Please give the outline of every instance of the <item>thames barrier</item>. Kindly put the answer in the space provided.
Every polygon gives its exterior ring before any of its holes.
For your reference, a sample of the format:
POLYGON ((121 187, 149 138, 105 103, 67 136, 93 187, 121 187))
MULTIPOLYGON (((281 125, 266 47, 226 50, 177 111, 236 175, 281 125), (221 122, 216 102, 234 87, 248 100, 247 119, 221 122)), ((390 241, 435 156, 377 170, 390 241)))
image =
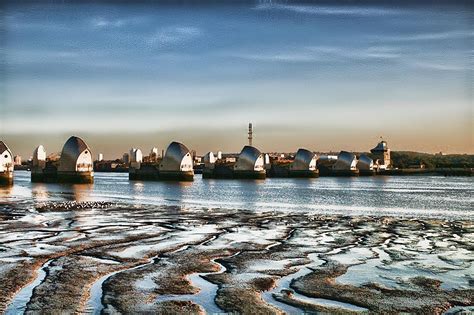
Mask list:
MULTIPOLYGON (((316 178, 320 176, 348 177, 386 175, 441 175, 472 176, 472 169, 446 169, 426 170, 421 167, 417 169, 400 169, 392 166, 391 151, 386 141, 382 140, 368 153, 358 154, 343 150, 336 154, 318 154, 305 148, 299 148, 295 154, 283 155, 264 153, 252 145, 252 134, 250 130, 248 145, 244 146, 239 154, 226 154, 209 152, 199 158, 182 143, 173 140, 160 157, 157 149, 153 148, 149 156, 144 156, 140 148, 132 148, 129 153, 124 154, 122 167, 116 167, 115 171, 128 172, 129 180, 158 181, 193 181, 195 174, 201 173, 203 179, 254 179, 263 180, 267 178, 316 178)), ((99 153, 97 161, 93 161, 91 149, 81 137, 71 136, 65 143, 60 154, 52 154, 48 157, 45 147, 41 144, 35 149, 27 167, 31 172, 31 182, 60 183, 94 183, 94 170, 107 171, 103 166, 103 155, 99 153)), ((13 185, 14 155, 4 142, 0 140, 0 185, 13 185)))
POLYGON ((94 179, 93 164, 91 151, 85 142, 80 138, 75 136, 71 136, 64 145, 59 159, 52 159, 47 162, 46 155, 46 151, 42 145, 38 146, 33 153, 31 172, 31 182, 44 182, 49 183, 53 182, 66 183, 92 183, 94 179))

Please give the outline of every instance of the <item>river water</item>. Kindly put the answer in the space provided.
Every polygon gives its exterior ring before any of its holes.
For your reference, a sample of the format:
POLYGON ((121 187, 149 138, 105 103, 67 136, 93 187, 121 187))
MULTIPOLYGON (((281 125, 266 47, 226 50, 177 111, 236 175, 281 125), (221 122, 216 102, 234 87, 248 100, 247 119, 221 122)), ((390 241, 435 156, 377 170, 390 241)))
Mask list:
POLYGON ((20 203, 32 208, 38 203, 50 201, 108 201, 132 204, 147 204, 180 206, 185 207, 242 209, 256 211, 301 211, 325 214, 368 215, 387 215, 401 217, 413 217, 459 219, 472 219, 474 199, 474 179, 469 177, 432 177, 426 176, 386 177, 382 176, 350 178, 341 178, 325 177, 313 179, 270 179, 257 181, 251 180, 220 180, 202 179, 201 175, 196 175, 195 181, 186 183, 128 181, 128 174, 120 173, 95 173, 95 184, 86 185, 31 183, 29 171, 15 171, 15 185, 8 188, 0 188, 0 197, 3 201, 20 203))

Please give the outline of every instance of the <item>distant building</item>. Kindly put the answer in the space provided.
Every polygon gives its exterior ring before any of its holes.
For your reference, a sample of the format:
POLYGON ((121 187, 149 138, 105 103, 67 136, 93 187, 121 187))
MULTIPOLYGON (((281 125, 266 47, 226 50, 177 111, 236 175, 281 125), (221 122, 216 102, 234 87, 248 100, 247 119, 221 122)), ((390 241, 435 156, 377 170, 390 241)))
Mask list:
POLYGON ((425 169, 426 166, 425 165, 423 162, 418 163, 420 164, 413 164, 408 166, 408 169, 425 169))
POLYGON ((101 153, 98 154, 98 159, 96 160, 100 161, 98 162, 103 161, 103 154, 101 153))
POLYGON ((235 163, 237 159, 236 157, 232 157, 228 156, 230 157, 225 157, 224 160, 225 163, 235 163))
POLYGON ((42 172, 46 164, 46 151, 43 145, 39 145, 34 151, 33 153, 32 162, 32 172, 42 172))
POLYGON ((132 148, 130 151, 129 160, 130 165, 133 167, 138 168, 140 167, 140 163, 142 163, 143 159, 143 155, 141 150, 136 148, 132 148))
POLYGON ((153 147, 151 150, 150 154, 147 160, 150 162, 156 162, 158 159, 159 152, 158 149, 159 148, 153 147))
POLYGON ((124 153, 122 157, 122 160, 124 164, 129 164, 130 162, 130 157, 128 153, 124 153))
POLYGON ((14 155, 14 165, 17 166, 21 165, 22 163, 22 157, 20 155, 16 155, 15 157, 14 155))
POLYGON ((376 147, 371 150, 371 152, 374 156, 374 158, 379 169, 387 169, 391 167, 391 164, 390 149, 389 149, 386 141, 382 140, 382 141, 378 143, 376 147))
POLYGON ((213 169, 215 165, 216 159, 213 153, 214 152, 208 152, 203 158, 204 162, 204 166, 209 169, 213 169))

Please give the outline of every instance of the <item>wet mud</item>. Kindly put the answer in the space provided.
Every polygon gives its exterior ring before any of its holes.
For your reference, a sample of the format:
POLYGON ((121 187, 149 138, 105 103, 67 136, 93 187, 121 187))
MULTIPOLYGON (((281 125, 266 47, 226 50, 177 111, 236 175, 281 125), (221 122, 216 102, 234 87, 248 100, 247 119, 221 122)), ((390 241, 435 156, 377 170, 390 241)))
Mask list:
POLYGON ((244 210, 204 209, 190 209, 178 207, 139 205, 132 206, 103 203, 41 203, 36 209, 30 210, 14 204, 2 204, 0 215, 0 313, 14 314, 69 313, 114 314, 158 313, 171 314, 238 313, 246 314, 319 313, 350 314, 362 313, 387 314, 405 312, 419 314, 444 314, 472 306, 474 293, 474 222, 411 218, 312 215, 307 213, 253 212, 244 210))

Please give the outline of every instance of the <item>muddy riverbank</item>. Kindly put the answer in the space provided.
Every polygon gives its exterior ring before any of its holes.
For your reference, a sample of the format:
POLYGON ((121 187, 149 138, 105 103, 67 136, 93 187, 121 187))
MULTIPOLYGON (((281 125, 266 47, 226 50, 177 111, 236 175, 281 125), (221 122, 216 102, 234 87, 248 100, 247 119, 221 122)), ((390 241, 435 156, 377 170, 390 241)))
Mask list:
POLYGON ((285 212, 257 212, 242 210, 189 208, 169 206, 63 202, 42 203, 34 210, 11 204, 1 204, 0 217, 0 311, 8 314, 53 312, 124 313, 209 313, 226 312, 274 314, 285 313, 324 312, 343 314, 412 312, 441 314, 454 307, 472 306, 474 293, 474 222, 464 220, 418 219, 386 217, 325 215, 285 212))

